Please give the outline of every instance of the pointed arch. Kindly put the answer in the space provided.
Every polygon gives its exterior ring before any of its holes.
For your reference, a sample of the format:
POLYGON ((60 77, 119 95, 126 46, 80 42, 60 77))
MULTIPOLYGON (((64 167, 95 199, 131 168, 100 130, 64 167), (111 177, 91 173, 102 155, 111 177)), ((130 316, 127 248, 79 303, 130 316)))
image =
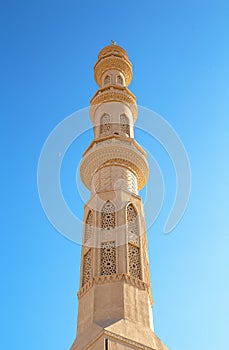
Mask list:
POLYGON ((117 84, 123 85, 123 77, 119 74, 118 76, 117 74, 116 80, 117 84))
POLYGON ((136 209, 132 203, 129 203, 126 208, 127 219, 128 239, 128 271, 130 275, 136 278, 141 279, 141 264, 140 245, 139 232, 138 217, 138 213, 136 209))
POLYGON ((102 135, 106 135, 110 133, 111 129, 111 119, 110 115, 105 113, 106 114, 103 114, 100 120, 100 134, 102 135))
POLYGON ((115 220, 115 206, 109 201, 107 201, 104 205, 102 209, 101 218, 101 228, 104 229, 109 230, 115 228, 116 223, 115 220))
POLYGON ((107 85, 111 83, 111 76, 107 74, 104 79, 104 85, 107 85))
POLYGON ((92 234, 93 218, 93 212, 94 211, 90 210, 89 211, 86 218, 85 227, 85 237, 84 242, 86 243, 90 238, 91 240, 92 234))
POLYGON ((128 238, 128 242, 131 242, 139 246, 139 232, 138 217, 137 219, 138 213, 136 209, 132 203, 129 203, 126 208, 127 222, 128 238))
POLYGON ((130 130, 129 119, 125 114, 121 114, 120 117, 120 132, 126 135, 130 136, 130 130))

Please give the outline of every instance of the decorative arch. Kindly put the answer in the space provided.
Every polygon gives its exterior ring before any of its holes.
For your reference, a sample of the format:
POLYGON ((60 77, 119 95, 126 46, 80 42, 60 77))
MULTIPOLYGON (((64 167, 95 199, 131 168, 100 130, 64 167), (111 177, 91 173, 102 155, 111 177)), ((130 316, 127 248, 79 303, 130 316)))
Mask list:
MULTIPOLYGON (((132 203, 129 203, 126 208, 127 220, 128 231, 129 241, 131 240, 135 241, 135 240, 139 239, 139 232, 138 221, 137 217, 138 215, 137 211, 132 203)), ((137 242, 136 243, 137 245, 137 242)))
POLYGON ((120 132, 129 136, 130 136, 130 130, 129 119, 125 114, 121 114, 120 117, 120 132))
POLYGON ((109 230, 115 228, 116 224, 115 219, 115 206, 109 201, 107 201, 104 205, 102 209, 101 218, 101 228, 104 229, 109 230))
POLYGON ((110 75, 106 75, 104 79, 104 85, 107 85, 111 83, 111 76, 110 75))
POLYGON ((123 77, 121 75, 117 75, 116 80, 117 84, 123 85, 123 77))
POLYGON ((100 120, 100 134, 102 135, 106 135, 110 133, 111 129, 111 119, 110 115, 105 113, 106 114, 103 114, 100 120))
POLYGON ((83 273, 82 286, 83 286, 92 279, 92 249, 89 249, 86 253, 83 258, 83 273))
POLYGON ((86 218, 85 229, 85 237, 84 242, 86 243, 90 238, 91 240, 92 234, 93 218, 93 212, 94 211, 90 210, 89 211, 86 218))
POLYGON ((127 219, 128 241, 128 271, 130 275, 136 278, 140 279, 142 278, 141 269, 141 264, 140 245, 139 232, 138 217, 138 213, 136 209, 132 203, 129 203, 126 208, 127 215, 127 219))

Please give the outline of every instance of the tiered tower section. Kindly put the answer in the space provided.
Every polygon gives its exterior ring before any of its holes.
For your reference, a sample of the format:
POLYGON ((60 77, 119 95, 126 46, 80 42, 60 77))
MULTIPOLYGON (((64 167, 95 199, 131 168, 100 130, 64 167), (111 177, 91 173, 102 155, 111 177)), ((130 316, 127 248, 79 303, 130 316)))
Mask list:
POLYGON ((94 70, 94 75, 99 88, 91 100, 90 116, 94 126, 94 139, 84 154, 81 165, 81 178, 86 187, 91 190, 91 196, 85 207, 84 227, 82 247, 81 272, 80 288, 78 294, 78 318, 77 337, 70 350, 102 350, 149 349, 162 350, 167 349, 154 333, 151 307, 153 303, 151 293, 146 232, 143 205, 138 192, 146 183, 148 176, 148 166, 145 152, 134 139, 134 123, 137 117, 136 97, 127 88, 132 78, 132 66, 124 49, 114 44, 101 49, 94 70))

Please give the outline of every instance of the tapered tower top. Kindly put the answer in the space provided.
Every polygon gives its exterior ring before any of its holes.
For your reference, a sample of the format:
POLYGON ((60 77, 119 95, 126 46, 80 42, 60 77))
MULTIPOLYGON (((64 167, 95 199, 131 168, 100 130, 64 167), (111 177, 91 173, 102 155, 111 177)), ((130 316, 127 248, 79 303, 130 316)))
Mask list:
POLYGON ((126 51, 121 47, 117 45, 112 40, 112 44, 105 47, 100 51, 98 56, 98 60, 94 67, 94 76, 95 80, 100 87, 102 86, 103 77, 105 72, 109 70, 118 70, 123 74, 125 82, 125 86, 129 85, 132 79, 132 65, 128 58, 126 51))

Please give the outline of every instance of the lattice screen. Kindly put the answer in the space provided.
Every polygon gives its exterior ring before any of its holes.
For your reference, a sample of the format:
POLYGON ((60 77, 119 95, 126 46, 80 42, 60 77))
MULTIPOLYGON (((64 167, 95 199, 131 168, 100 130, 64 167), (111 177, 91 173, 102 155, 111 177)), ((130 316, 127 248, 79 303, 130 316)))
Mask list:
POLYGON ((111 80, 111 79, 110 75, 106 75, 106 77, 104 79, 104 85, 109 84, 110 84, 111 80))
POLYGON ((104 114, 101 118, 100 123, 100 134, 102 134, 106 135, 110 133, 111 127, 111 118, 108 114, 104 114))
POLYGON ((123 79, 121 75, 118 75, 117 78, 117 83, 121 85, 123 85, 123 79))
POLYGON ((103 207, 102 209, 101 218, 101 228, 104 229, 108 230, 114 228, 115 228, 115 208, 113 204, 109 201, 107 201, 103 207))
POLYGON ((84 255, 83 264, 83 279, 82 284, 85 285, 86 283, 92 279, 92 251, 91 249, 84 255))
POLYGON ((139 279, 143 278, 141 276, 141 265, 140 252, 140 248, 135 245, 131 243, 128 243, 128 258, 129 274, 134 277, 139 279))
POLYGON ((132 204, 131 202, 127 207, 127 216, 128 234, 128 240, 131 244, 131 242, 139 246, 139 228, 137 215, 138 215, 136 210, 132 204))
POLYGON ((116 250, 115 241, 110 241, 108 242, 102 242, 101 247, 101 256, 100 261, 101 271, 101 275, 111 275, 116 273, 116 250))
POLYGON ((85 228, 85 244, 90 238, 91 240, 92 234, 93 218, 93 212, 94 211, 90 210, 87 216, 85 228))
POLYGON ((129 121, 128 117, 125 114, 121 114, 123 115, 120 115, 120 132, 128 135, 129 136, 130 136, 130 132, 129 121))
POLYGON ((128 236, 128 266, 130 275, 139 279, 141 279, 141 265, 140 246, 139 231, 138 218, 138 214, 135 208, 131 202, 127 207, 127 214, 128 236))

